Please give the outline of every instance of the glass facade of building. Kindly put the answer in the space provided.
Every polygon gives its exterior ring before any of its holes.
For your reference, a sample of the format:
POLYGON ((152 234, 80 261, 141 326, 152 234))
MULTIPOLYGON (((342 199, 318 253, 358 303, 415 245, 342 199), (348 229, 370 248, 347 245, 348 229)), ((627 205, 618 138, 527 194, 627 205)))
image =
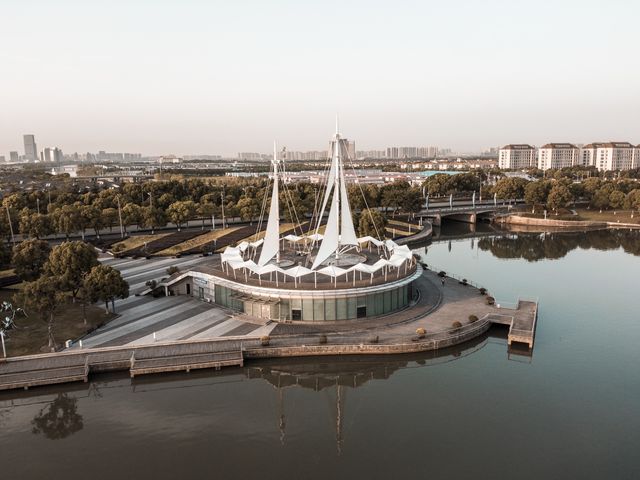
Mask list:
POLYGON ((412 283, 381 291, 373 291, 367 294, 349 297, 341 296, 332 296, 330 292, 318 296, 294 298, 290 296, 283 296, 278 298, 270 297, 251 296, 221 285, 215 285, 215 303, 257 317, 278 320, 310 321, 329 321, 353 319, 382 315, 407 307, 413 295, 412 283))

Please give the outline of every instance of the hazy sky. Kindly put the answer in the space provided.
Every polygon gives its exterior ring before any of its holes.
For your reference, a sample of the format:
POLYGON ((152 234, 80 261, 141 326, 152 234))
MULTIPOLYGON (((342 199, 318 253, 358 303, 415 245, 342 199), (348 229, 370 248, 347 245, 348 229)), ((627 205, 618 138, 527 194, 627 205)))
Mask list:
POLYGON ((269 151, 273 138, 293 149, 323 149, 334 130, 334 114, 339 112, 342 134, 355 140, 359 150, 398 145, 438 145, 466 151, 513 142, 589 141, 626 140, 640 144, 640 64, 638 60, 640 0, 575 1, 463 0, 309 1, 186 1, 0 0, 0 156, 17 149, 23 154, 22 133, 35 133, 39 148, 59 145, 66 153, 103 150, 140 152, 144 154, 234 154, 238 151, 269 151))

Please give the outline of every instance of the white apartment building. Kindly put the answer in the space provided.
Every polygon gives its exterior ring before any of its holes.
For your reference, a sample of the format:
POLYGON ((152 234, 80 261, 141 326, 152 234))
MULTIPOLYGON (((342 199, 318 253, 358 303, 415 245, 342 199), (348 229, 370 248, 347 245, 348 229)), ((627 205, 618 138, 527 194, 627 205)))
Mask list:
POLYGON ((500 148, 499 155, 498 166, 502 169, 521 169, 533 167, 537 165, 536 156, 537 158, 537 151, 533 146, 526 144, 510 144, 500 148))
POLYGON ((599 171, 626 170, 639 166, 640 156, 638 152, 638 148, 628 142, 609 142, 607 143, 592 143, 584 146, 582 150, 582 164, 586 166, 595 166, 599 171))
POLYGON ((573 166, 581 163, 580 152, 579 148, 572 144, 568 143, 549 143, 539 148, 538 153, 538 160, 537 164, 539 169, 543 170, 564 168, 573 166))

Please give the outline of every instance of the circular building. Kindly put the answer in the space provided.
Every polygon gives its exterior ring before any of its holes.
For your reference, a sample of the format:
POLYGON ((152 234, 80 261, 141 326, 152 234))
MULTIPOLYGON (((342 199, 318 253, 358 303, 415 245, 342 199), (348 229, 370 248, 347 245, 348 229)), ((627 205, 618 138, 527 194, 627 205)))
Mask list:
MULTIPOLYGON (((414 296, 413 282, 422 274, 422 269, 407 246, 401 246, 390 240, 381 240, 383 232, 375 231, 376 236, 356 237, 346 186, 343 158, 348 158, 347 142, 337 132, 331 143, 331 159, 323 184, 324 196, 316 201, 316 211, 304 230, 280 237, 279 201, 280 197, 279 175, 284 167, 275 150, 272 165, 272 187, 266 229, 262 233, 260 223, 255 236, 232 247, 228 247, 211 263, 174 276, 164 283, 167 294, 189 294, 210 302, 259 318, 280 321, 341 321, 389 314, 407 307, 414 296)), ((288 199, 287 184, 283 184, 283 196, 288 199)), ((266 194, 262 212, 267 212, 266 194)), ((286 207, 295 212, 295 204, 286 207)), ((372 213, 367 209, 362 215, 372 213)), ((376 228, 373 217, 371 223, 376 228)))

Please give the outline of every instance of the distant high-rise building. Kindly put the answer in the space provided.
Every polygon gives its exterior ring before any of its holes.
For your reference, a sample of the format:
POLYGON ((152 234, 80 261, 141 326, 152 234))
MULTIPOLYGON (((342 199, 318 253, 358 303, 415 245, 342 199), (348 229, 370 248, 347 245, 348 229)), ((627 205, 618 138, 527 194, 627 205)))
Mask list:
POLYGON ((54 148, 45 147, 41 152, 40 157, 41 162, 50 162, 61 163, 64 158, 62 150, 56 147, 54 148))
POLYGON ((584 146, 582 150, 582 164, 588 166, 594 166, 600 171, 623 170, 627 170, 638 166, 638 155, 634 146, 628 142, 610 142, 606 143, 592 143, 584 146))
POLYGON ((498 166, 502 169, 520 169, 529 168, 536 165, 536 150, 533 146, 526 144, 510 144, 501 148, 499 152, 499 157, 498 166))
POLYGON ((393 159, 428 158, 436 158, 440 152, 439 148, 435 146, 417 147, 411 147, 406 146, 402 147, 387 147, 385 157, 393 159))
MULTIPOLYGON (((352 161, 356 159, 356 150, 355 141, 342 138, 343 144, 346 148, 347 156, 348 154, 348 159, 343 160, 350 160, 352 161)), ((329 153, 332 149, 334 141, 333 140, 329 142, 329 149, 326 156, 323 158, 328 158, 329 153)))
POLYGON ((19 155, 17 151, 11 151, 9 155, 10 155, 10 162, 18 162, 19 160, 19 155))
POLYGON ((25 158, 28 161, 38 161, 38 153, 37 146, 35 140, 35 136, 32 134, 25 134, 23 137, 24 142, 25 158))
POLYGON ((52 155, 52 151, 49 147, 45 147, 40 153, 40 161, 43 162, 49 162, 52 155))
POLYGON ((565 168, 580 164, 581 162, 579 149, 575 145, 568 143, 549 143, 539 148, 538 153, 538 168, 542 170, 565 168))

